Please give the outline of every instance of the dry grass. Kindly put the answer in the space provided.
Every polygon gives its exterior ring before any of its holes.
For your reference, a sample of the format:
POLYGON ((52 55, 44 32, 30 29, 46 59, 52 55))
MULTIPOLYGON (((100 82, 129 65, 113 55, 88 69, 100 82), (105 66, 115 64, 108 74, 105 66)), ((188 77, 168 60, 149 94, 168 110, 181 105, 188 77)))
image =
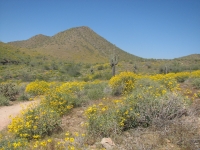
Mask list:
POLYGON ((154 126, 147 128, 142 128, 132 129, 123 133, 122 135, 117 135, 119 136, 112 137, 117 145, 117 150, 166 150, 170 149, 177 150, 196 150, 200 148, 200 132, 199 125, 200 127, 200 122, 199 118, 192 116, 189 117, 185 117, 171 121, 166 121, 165 125, 162 127, 157 128, 159 127, 154 126))
POLYGON ((170 149, 177 150, 196 150, 200 148, 200 116, 199 111, 200 105, 195 105, 196 107, 192 106, 188 112, 188 116, 183 116, 180 118, 176 118, 172 120, 160 120, 162 125, 163 126, 158 126, 158 122, 157 122, 150 127, 148 128, 140 128, 134 129, 124 132, 121 136, 117 137, 115 137, 115 139, 118 144, 118 149, 123 150, 121 149, 128 150, 166 150, 170 149))
MULTIPOLYGON (((111 135, 111 139, 113 140, 116 145, 115 150, 172 150, 170 149, 177 150, 198 150, 200 147, 200 106, 200 101, 196 100, 187 111, 187 115, 177 116, 172 120, 160 119, 154 120, 153 124, 150 127, 146 128, 139 127, 137 128, 122 132, 121 134, 115 134, 111 135)), ((76 108, 70 115, 65 117, 63 122, 65 131, 69 130, 73 132, 77 131, 81 132, 85 132, 87 130, 80 125, 86 120, 83 116, 83 112, 85 108, 76 108)), ((103 147, 99 143, 101 140, 101 138, 95 137, 95 138, 88 135, 85 139, 86 144, 90 145, 91 149, 94 147, 97 149, 103 147)), ((98 103, 100 100, 96 101, 91 102, 93 103, 98 103)), ((88 105, 92 105, 91 103, 88 105)))
MULTIPOLYGON (((126 131, 119 135, 116 134, 111 136, 112 139, 116 145, 115 150, 174 150, 198 150, 200 147, 200 100, 197 99, 189 109, 187 115, 180 117, 176 117, 172 120, 168 120, 162 119, 155 121, 150 127, 146 128, 142 128, 140 127, 126 131)), ((82 107, 74 108, 71 113, 66 116, 62 117, 62 132, 52 135, 58 139, 62 139, 63 135, 66 131, 83 133, 87 130, 81 125, 85 122, 84 111, 87 108, 84 106, 82 107)), ((102 145, 100 143, 101 139, 96 137, 92 137, 88 135, 85 138, 83 142, 89 145, 90 149, 94 149, 93 150, 102 148, 102 145)), ((98 103, 102 100, 97 100, 95 101, 91 101, 87 106, 91 105, 95 103, 98 103)), ((52 143, 52 150, 54 149, 55 143, 52 143)))

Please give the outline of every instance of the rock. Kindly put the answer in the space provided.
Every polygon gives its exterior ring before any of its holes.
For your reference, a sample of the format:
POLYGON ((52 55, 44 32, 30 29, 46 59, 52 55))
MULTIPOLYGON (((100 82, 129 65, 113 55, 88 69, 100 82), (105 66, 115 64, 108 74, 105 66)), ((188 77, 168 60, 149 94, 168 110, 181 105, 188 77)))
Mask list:
POLYGON ((113 142, 111 138, 103 138, 101 141, 101 143, 103 146, 104 147, 108 150, 112 150, 115 146, 115 143, 113 142))
POLYGON ((164 140, 168 143, 172 142, 168 139, 166 139, 164 140))
POLYGON ((128 132, 124 132, 124 134, 126 137, 130 137, 130 133, 128 132))
POLYGON ((89 146, 90 150, 95 150, 96 149, 96 145, 93 145, 89 146))
POLYGON ((76 112, 78 117, 80 118, 84 117, 83 116, 84 111, 78 111, 76 112))

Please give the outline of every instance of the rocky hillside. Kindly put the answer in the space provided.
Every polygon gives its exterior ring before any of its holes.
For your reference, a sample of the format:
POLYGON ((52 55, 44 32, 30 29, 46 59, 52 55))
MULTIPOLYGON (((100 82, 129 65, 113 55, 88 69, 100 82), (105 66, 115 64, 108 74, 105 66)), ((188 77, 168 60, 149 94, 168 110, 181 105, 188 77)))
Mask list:
POLYGON ((91 63, 104 62, 108 62, 110 57, 114 53, 118 54, 120 58, 120 61, 127 60, 134 60, 141 59, 141 58, 130 54, 120 49, 102 37, 96 33, 91 29, 87 27, 83 26, 84 27, 78 27, 69 29, 62 32, 60 32, 51 37, 40 34, 32 37, 30 39, 22 41, 9 42, 8 44, 15 46, 19 48, 27 48, 30 50, 37 51, 43 54, 53 56, 53 57, 65 60, 77 62, 91 63))

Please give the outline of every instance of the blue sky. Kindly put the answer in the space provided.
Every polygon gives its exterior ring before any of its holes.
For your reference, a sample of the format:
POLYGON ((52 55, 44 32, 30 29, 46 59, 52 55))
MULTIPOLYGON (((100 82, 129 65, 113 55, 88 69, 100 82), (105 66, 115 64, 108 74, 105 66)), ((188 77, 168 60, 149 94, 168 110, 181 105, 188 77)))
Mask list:
POLYGON ((191 54, 200 54, 200 0, 0 0, 0 41, 7 42, 21 40, 25 40, 37 34, 42 34, 52 36, 59 32, 75 27, 83 26, 87 26, 100 35, 123 50, 135 55, 145 58, 170 59, 188 55, 191 54))

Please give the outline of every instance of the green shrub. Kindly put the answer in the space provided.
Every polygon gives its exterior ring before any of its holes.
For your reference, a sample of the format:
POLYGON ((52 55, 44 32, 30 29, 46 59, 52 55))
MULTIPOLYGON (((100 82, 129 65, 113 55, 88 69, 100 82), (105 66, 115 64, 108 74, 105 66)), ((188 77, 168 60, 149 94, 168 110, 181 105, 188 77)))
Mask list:
POLYGON ((87 96, 88 94, 88 98, 92 100, 96 100, 100 98, 103 98, 103 92, 100 88, 100 90, 96 89, 91 89, 90 91, 89 89, 87 96))
POLYGON ((87 128, 88 134, 92 135, 90 136, 101 137, 108 137, 113 134, 120 133, 121 131, 119 124, 118 126, 117 115, 116 110, 111 108, 112 109, 108 109, 110 108, 108 107, 113 105, 105 105, 102 103, 98 104, 100 105, 95 105, 88 107, 86 111, 85 112, 86 117, 87 115, 88 120, 88 124, 87 128))
POLYGON ((29 82, 34 80, 35 79, 33 73, 31 72, 26 71, 22 71, 22 73, 21 71, 19 77, 22 81, 27 82, 29 82))
POLYGON ((197 91, 197 95, 200 99, 200 90, 198 93, 197 91))
POLYGON ((102 65, 100 65, 96 68, 99 70, 103 70, 104 68, 104 66, 102 65))
POLYGON ((24 92, 23 93, 19 95, 18 100, 21 101, 28 101, 29 100, 31 96, 28 94, 24 92))
POLYGON ((0 94, 0 106, 8 106, 9 104, 9 99, 4 96, 5 95, 0 94))
POLYGON ((15 84, 13 83, 8 83, 4 82, 6 83, 0 83, 0 94, 4 95, 5 97, 12 101, 16 100, 16 97, 18 93, 18 89, 17 89, 15 84))
POLYGON ((132 108, 132 112, 129 113, 131 119, 126 119, 124 123, 124 129, 128 129, 133 127, 142 126, 146 127, 152 124, 153 122, 155 125, 158 120, 163 120, 163 122, 167 120, 171 120, 178 117, 178 118, 187 113, 186 105, 187 104, 184 98, 175 94, 171 93, 169 93, 158 98, 155 98, 148 94, 149 93, 143 95, 142 98, 138 97, 137 98, 138 93, 133 92, 132 95, 127 98, 126 103, 128 104, 127 107, 132 108), (133 116, 133 118, 131 114, 135 114, 133 116))
POLYGON ((167 120, 172 120, 175 118, 179 118, 187 112, 187 101, 182 97, 178 95, 166 90, 166 88, 157 81, 152 80, 143 78, 144 79, 138 79, 135 83, 135 89, 128 95, 127 95, 125 99, 115 100, 109 102, 105 101, 106 104, 101 103, 98 105, 94 105, 88 108, 85 112, 88 119, 88 132, 94 135, 99 136, 107 136, 107 137, 125 130, 138 127, 147 127, 158 122, 158 119, 161 123, 167 120))
POLYGON ((112 75, 110 71, 105 71, 107 72, 103 72, 102 75, 102 79, 105 80, 110 80, 112 77, 112 75))
POLYGON ((195 88, 200 89, 200 78, 193 78, 191 82, 192 82, 192 84, 195 88))
POLYGON ((87 76, 86 76, 81 79, 85 82, 87 82, 91 79, 87 76))
POLYGON ((18 93, 19 97, 18 95, 18 100, 23 101, 29 100, 31 96, 25 92, 25 91, 27 84, 28 83, 22 83, 17 86, 19 94, 18 93))
POLYGON ((85 63, 84 68, 89 69, 91 66, 91 64, 86 64, 85 63))
POLYGON ((48 64, 44 64, 43 66, 44 70, 51 70, 50 65, 48 64))
POLYGON ((185 77, 181 76, 182 77, 178 76, 176 78, 177 82, 182 83, 185 81, 187 81, 185 80, 189 77, 185 77))
POLYGON ((102 84, 93 84, 89 86, 91 87, 90 88, 87 92, 87 95, 89 99, 94 100, 96 100, 104 97, 104 87, 106 87, 102 84))
POLYGON ((18 138, 13 139, 9 138, 10 139, 6 138, 1 140, 0 141, 0 148, 3 150, 19 150, 26 149, 26 144, 27 146, 28 142, 26 139, 18 138))
POLYGON ((68 74, 72 77, 77 77, 81 75, 80 70, 81 69, 80 65, 75 64, 71 63, 73 64, 69 64, 66 69, 67 70, 67 74, 68 74))
POLYGON ((102 86, 98 85, 94 86, 93 87, 93 88, 89 90, 87 94, 89 99, 94 100, 96 100, 104 97, 103 88, 102 86))
POLYGON ((58 70, 58 64, 56 62, 52 62, 51 65, 52 70, 58 70))
POLYGON ((102 78, 102 74, 100 73, 97 73, 93 74, 92 78, 93 80, 100 79, 102 78))

